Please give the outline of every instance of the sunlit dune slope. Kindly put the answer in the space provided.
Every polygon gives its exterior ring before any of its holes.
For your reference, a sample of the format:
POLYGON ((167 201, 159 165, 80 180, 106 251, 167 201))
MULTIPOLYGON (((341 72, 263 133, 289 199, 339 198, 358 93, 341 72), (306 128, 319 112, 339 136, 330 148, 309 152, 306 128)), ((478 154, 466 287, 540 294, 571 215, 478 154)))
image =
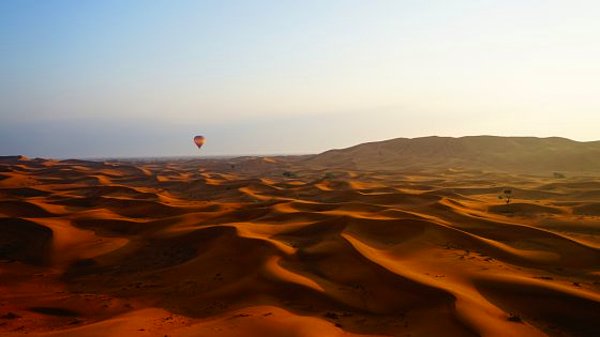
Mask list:
POLYGON ((365 169, 432 168, 462 168, 496 170, 516 172, 534 172, 573 171, 578 172, 591 171, 600 172, 600 141, 588 142, 579 142, 563 138, 557 138, 473 136, 457 138, 446 137, 400 138, 384 141, 367 143, 340 150, 330 150, 307 160, 311 165, 365 169))
MULTIPOLYGON (((395 154, 384 166, 402 162, 402 152, 431 165, 453 153, 461 161, 477 157, 478 146, 490 141, 490 152, 506 153, 497 138, 400 140, 366 145, 312 157, 247 157, 221 160, 127 161, 94 162, 78 160, 61 161, 18 157, 0 157, 0 336, 186 336, 409 336, 416 337, 445 336, 527 337, 546 336, 598 336, 600 317, 600 178, 597 174, 554 176, 491 171, 482 169, 494 156, 481 155, 479 170, 431 166, 426 171, 407 164, 396 170, 374 170, 379 154, 368 149, 379 145, 383 154, 395 154), (506 188, 513 192, 510 204, 497 198, 506 188), (335 167, 323 166, 338 156, 335 167)), ((552 144, 555 151, 583 145, 560 139, 508 139, 524 161, 529 143, 552 144)), ((587 158, 591 169, 597 159, 587 158)), ((588 143, 591 152, 598 144, 588 143)), ((509 169, 509 160, 500 162, 509 169)))

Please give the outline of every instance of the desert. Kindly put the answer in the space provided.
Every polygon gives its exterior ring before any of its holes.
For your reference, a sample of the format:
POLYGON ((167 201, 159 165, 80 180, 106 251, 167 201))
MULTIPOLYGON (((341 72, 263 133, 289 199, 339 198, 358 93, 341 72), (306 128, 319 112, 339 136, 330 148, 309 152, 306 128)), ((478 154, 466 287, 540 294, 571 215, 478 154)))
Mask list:
POLYGON ((365 336, 598 336, 600 318, 600 143, 551 138, 470 137, 428 137, 375 142, 316 155, 162 159, 62 160, 7 156, 0 158, 0 334, 4 336, 365 336), (499 198, 508 190, 511 199, 499 198))
POLYGON ((600 337, 600 43, 600 1, 346 0, 171 0, 1 0, 0 11, 0 337, 600 337))

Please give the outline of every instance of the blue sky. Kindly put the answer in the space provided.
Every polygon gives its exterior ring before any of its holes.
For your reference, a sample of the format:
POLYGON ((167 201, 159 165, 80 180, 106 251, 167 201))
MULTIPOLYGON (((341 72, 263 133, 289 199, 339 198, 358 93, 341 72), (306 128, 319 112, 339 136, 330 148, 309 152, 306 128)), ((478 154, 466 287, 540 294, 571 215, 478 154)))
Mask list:
POLYGON ((595 1, 466 1, 16 1, 0 0, 0 155, 17 154, 50 157, 137 156, 227 154, 312 153, 374 140, 435 135, 454 136, 486 134, 500 135, 561 136, 583 141, 600 139, 600 62, 600 5, 595 1), (196 133, 208 137, 202 152, 195 150, 192 139, 196 133))

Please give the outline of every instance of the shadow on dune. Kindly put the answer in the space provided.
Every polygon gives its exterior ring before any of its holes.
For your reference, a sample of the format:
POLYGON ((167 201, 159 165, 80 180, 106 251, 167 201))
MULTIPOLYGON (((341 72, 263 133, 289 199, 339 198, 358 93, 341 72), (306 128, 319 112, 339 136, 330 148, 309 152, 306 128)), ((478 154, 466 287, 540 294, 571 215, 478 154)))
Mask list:
POLYGON ((19 218, 0 218, 0 248, 0 259, 7 260, 14 260, 37 265, 42 265, 48 262, 51 248, 53 235, 52 230, 45 226, 39 224, 32 221, 19 218))
POLYGON ((475 286, 486 298, 506 311, 517 314, 528 322, 544 330, 551 335, 564 335, 586 337, 593 337, 598 336, 598 322, 600 322, 600 302, 597 297, 593 298, 585 294, 565 290, 538 282, 534 282, 526 280, 505 278, 480 278, 475 281, 475 286))

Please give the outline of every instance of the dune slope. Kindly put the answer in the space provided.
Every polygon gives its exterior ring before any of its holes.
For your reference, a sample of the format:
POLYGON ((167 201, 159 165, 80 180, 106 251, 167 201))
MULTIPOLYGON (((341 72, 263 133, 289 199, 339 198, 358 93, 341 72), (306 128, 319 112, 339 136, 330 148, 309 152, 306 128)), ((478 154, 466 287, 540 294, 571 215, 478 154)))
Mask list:
POLYGON ((553 171, 580 172, 600 172, 600 141, 590 142, 579 142, 563 138, 553 137, 548 138, 520 137, 471 136, 459 138, 445 137, 400 138, 383 141, 360 144, 349 148, 328 151, 306 160, 308 164, 325 167, 351 167, 359 169, 375 169, 445 168, 479 169, 514 172, 539 172, 552 175, 553 171))

